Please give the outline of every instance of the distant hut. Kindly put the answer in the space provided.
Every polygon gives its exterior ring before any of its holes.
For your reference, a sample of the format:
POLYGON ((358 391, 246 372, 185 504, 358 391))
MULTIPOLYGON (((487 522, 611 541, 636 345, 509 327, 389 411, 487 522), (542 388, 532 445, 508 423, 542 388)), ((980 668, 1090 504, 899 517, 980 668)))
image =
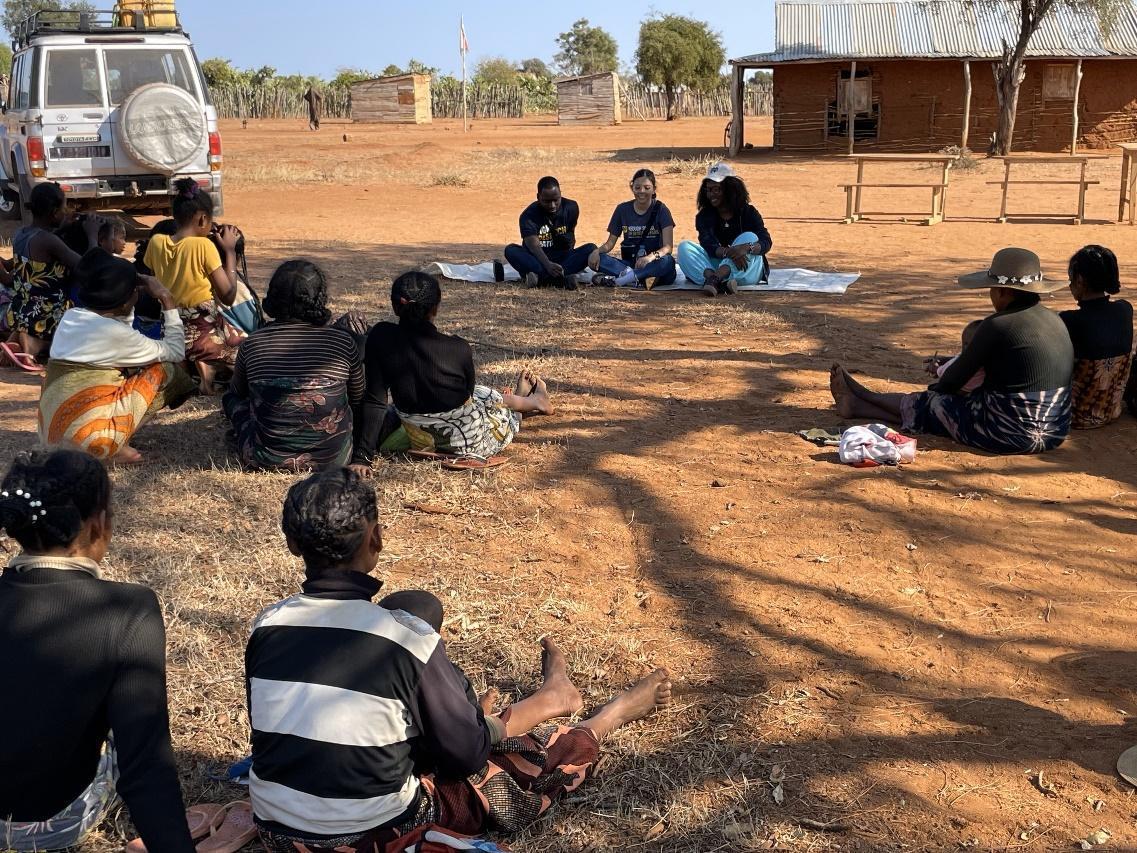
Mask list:
POLYGON ((603 73, 557 80, 558 110, 559 125, 587 124, 592 125, 606 125, 621 124, 622 116, 618 75, 614 72, 603 73))
POLYGON ((417 124, 432 123, 430 76, 422 74, 404 74, 359 82, 351 86, 351 111, 353 122, 365 122, 417 124))

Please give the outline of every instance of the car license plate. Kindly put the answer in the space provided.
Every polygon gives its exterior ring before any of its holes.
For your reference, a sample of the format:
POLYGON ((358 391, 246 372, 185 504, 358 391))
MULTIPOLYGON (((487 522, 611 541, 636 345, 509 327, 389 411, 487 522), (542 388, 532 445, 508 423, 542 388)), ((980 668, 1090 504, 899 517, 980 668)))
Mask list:
POLYGON ((60 144, 74 144, 97 143, 101 141, 100 137, 97 133, 93 135, 61 135, 55 140, 60 144))

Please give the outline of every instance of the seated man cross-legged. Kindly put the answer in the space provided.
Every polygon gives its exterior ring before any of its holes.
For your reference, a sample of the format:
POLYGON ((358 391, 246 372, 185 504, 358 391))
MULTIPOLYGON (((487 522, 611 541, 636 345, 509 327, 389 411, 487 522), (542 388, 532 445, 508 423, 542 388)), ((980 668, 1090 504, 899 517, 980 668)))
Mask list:
POLYGON ((522 245, 513 244, 506 247, 504 253, 506 260, 520 275, 525 286, 532 288, 545 284, 572 290, 577 287, 576 276, 584 270, 596 248, 595 244, 575 245, 575 231, 579 218, 579 206, 574 200, 563 198, 558 180, 550 175, 540 179, 537 186, 537 199, 521 213, 519 223, 522 245))
POLYGON ((486 715, 493 698, 475 699, 467 680, 448 658, 441 635, 442 605, 426 592, 405 592, 371 603, 382 584, 371 576, 383 545, 374 489, 350 468, 322 471, 293 486, 286 497, 282 525, 290 551, 305 561, 303 591, 264 610, 255 621, 246 652, 246 672, 252 736, 251 799, 262 842, 273 853, 381 853, 391 841, 430 824, 469 836, 490 829, 516 831, 532 823, 560 796, 582 784, 599 758, 599 742, 615 728, 647 715, 671 699, 667 671, 658 669, 576 726, 533 727, 580 710, 581 696, 568 679, 564 658, 552 641, 544 642, 544 686, 498 715, 486 715))

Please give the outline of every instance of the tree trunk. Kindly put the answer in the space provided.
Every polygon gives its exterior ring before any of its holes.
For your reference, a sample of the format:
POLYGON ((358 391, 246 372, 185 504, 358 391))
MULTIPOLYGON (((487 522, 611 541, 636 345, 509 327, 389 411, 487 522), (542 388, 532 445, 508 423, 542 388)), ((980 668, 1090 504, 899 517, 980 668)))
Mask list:
POLYGON ((1020 12, 1020 31, 1013 49, 1004 42, 1002 59, 994 66, 999 112, 999 118, 996 133, 992 141, 990 153, 1000 157, 1010 153, 1015 125, 1020 87, 1025 77, 1025 56, 1031 40, 1041 23, 1052 10, 1057 0, 1019 0, 1020 12))
POLYGON ((666 108, 666 120, 671 121, 675 120, 675 94, 674 87, 670 85, 665 85, 666 108))

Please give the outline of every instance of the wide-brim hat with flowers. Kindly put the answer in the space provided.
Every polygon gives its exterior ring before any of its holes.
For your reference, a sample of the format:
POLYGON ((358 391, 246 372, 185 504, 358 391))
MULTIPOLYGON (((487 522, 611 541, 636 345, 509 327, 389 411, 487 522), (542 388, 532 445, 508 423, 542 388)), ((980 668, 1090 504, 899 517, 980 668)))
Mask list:
POLYGON ((987 270, 961 276, 957 280, 961 287, 973 289, 996 287, 1001 287, 1035 293, 1049 293, 1063 287, 1066 283, 1047 280, 1042 273, 1040 259, 1034 252, 1019 248, 1004 248, 997 252, 987 270))

